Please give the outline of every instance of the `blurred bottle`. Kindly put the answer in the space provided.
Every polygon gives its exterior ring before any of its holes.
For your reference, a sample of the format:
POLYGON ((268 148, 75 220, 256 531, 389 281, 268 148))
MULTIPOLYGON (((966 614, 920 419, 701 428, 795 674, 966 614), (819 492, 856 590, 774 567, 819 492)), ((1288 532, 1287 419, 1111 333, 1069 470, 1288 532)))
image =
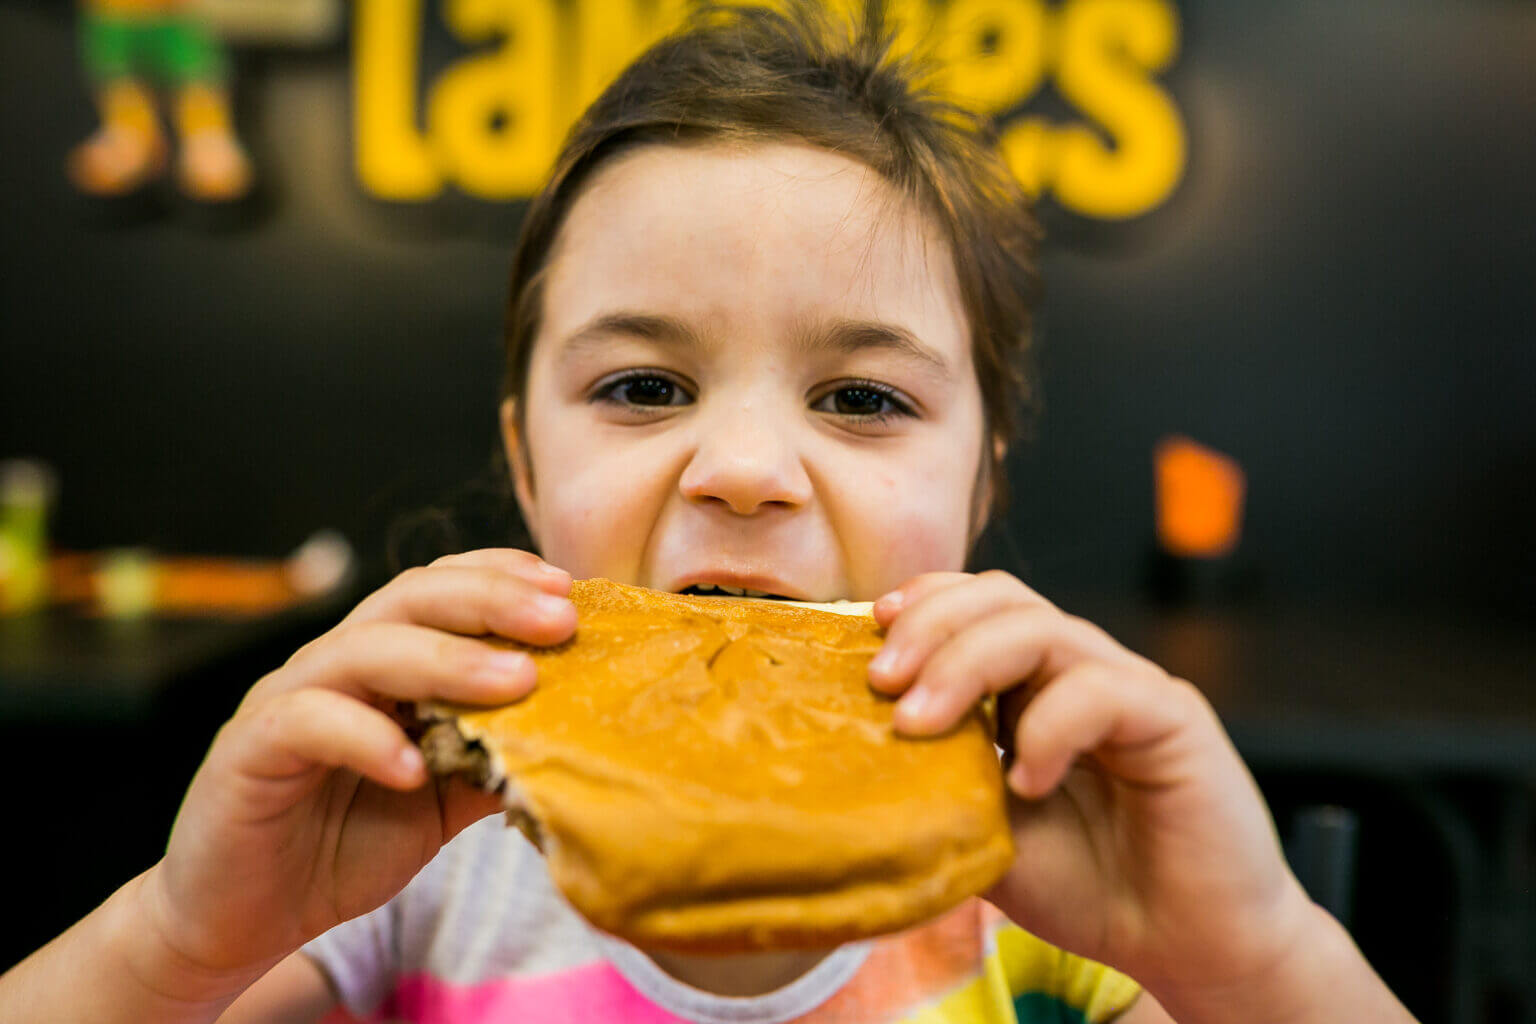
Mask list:
POLYGON ((109 618, 123 620, 143 618, 155 610, 159 570, 153 553, 143 548, 115 548, 104 553, 99 562, 96 584, 98 605, 102 613, 109 618))
POLYGON ((0 462, 0 613, 19 614, 43 607, 48 602, 49 560, 47 529, 49 513, 57 489, 55 473, 46 464, 35 460, 15 459, 0 462))

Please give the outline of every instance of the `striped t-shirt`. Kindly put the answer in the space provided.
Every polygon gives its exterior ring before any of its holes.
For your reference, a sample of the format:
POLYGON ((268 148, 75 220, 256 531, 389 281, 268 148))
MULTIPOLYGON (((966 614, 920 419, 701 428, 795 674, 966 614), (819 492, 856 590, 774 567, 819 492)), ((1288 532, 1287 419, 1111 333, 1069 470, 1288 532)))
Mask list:
POLYGON ((931 922, 891 936, 840 947, 795 982, 762 996, 732 997, 703 992, 673 979, 631 946, 594 930, 557 894, 540 858, 519 832, 492 818, 464 830, 393 901, 367 915, 337 927, 304 947, 333 983, 343 1005, 327 1024, 347 1021, 464 1024, 624 1021, 628 1024, 834 1024, 986 1022, 1073 1024, 1110 1021, 1132 1003, 1140 990, 1125 976, 1047 945, 1012 924, 978 898, 931 922))

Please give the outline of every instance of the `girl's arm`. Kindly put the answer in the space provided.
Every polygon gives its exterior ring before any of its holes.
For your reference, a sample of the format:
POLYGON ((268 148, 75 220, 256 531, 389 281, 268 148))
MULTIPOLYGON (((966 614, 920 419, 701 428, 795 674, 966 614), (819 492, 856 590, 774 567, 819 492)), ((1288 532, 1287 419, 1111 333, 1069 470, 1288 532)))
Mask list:
POLYGON ((29 1021, 35 1024, 73 1024, 80 1021, 155 1021, 167 1024, 202 1024, 214 1021, 265 968, 260 965, 228 972, 208 971, 191 962, 161 938, 145 893, 156 868, 130 881, 74 926, 0 977, 0 1019, 29 1021))
POLYGON ((146 874, 131 881, 86 918, 0 978, 0 1009, 16 1012, 15 1019, 44 1024, 56 1021, 154 1021, 166 1024, 272 1024, 315 1024, 335 1005, 335 999, 319 967, 303 953, 293 953, 253 981, 250 972, 214 976, 194 968, 161 943, 147 923, 146 911, 138 905, 146 874))
MULTIPOLYGON (((459 830, 500 809, 500 800, 460 781, 430 778, 422 757, 391 712, 398 702, 438 700, 493 704, 519 699, 535 685, 533 662, 524 655, 484 642, 491 635, 544 646, 566 640, 575 628, 569 575, 524 552, 495 550, 457 554, 403 574, 361 603, 344 621, 257 683, 216 737, 181 805, 163 858, 59 938, 0 978, 0 1021, 54 1022, 200 1022, 216 1020, 239 996, 311 938, 389 901, 459 830)), ((303 1007, 314 988, 291 963, 250 997, 252 1011, 292 995, 303 1007)))
POLYGON ((1146 1018, 1127 1014, 1124 1024, 1160 1024, 1176 1020, 1181 1024, 1201 1024, 1232 1021, 1282 1021, 1286 1024, 1320 1024, 1349 1021, 1370 1021, 1385 1024, 1413 1024, 1414 1018, 1375 973, 1343 926, 1319 906, 1307 904, 1305 931, 1290 948, 1290 955, 1269 973, 1223 989, 1163 987, 1159 993, 1173 1013, 1146 999, 1138 1001, 1151 1004, 1146 1018))
MULTIPOLYGON (((1296 956, 1268 979, 1255 978, 1244 984, 1221 991, 1186 994, 1181 1002, 1171 1002, 1180 1009, 1176 1017, 1146 991, 1115 1024, 1197 1024, 1238 1020, 1258 1022, 1276 1020, 1292 1024, 1333 1024, 1346 1021, 1381 1021, 1385 1024, 1411 1023, 1413 1019, 1371 968, 1343 927, 1321 908, 1313 906, 1314 939, 1296 947, 1296 956)), ((1181 998, 1176 992, 1171 994, 1173 1001, 1181 998)))
POLYGON ((1133 1009, 1132 1024, 1174 1019, 1182 1024, 1349 1021, 1405 1024, 1413 1019, 1374 973, 1341 927, 1310 900, 1287 866, 1263 798, 1207 700, 1190 684, 1172 677, 1086 621, 1065 614, 1008 573, 936 573, 916 578, 874 604, 875 618, 888 629, 885 644, 870 666, 871 685, 900 697, 896 727, 916 735, 947 731, 987 693, 997 694, 1003 739, 1015 752, 1008 777, 1015 863, 987 897, 1012 919, 1043 940, 1131 975, 1168 1011, 1160 1016, 1152 999, 1133 1009))
POLYGON ((218 1024, 271 1024, 277 1020, 287 1024, 316 1024, 335 1006, 337 1001, 320 967, 309 956, 297 951, 283 960, 242 994, 218 1019, 218 1024))

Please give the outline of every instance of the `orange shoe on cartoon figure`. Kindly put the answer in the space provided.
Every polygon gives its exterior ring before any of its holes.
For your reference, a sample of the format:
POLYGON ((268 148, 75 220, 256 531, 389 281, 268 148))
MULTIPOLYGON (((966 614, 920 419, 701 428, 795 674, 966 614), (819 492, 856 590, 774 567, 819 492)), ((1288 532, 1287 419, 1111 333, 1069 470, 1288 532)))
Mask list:
POLYGON ((71 182, 82 192, 99 197, 114 197, 129 194, 162 174, 166 167, 168 153, 165 139, 157 130, 149 133, 119 124, 108 123, 99 128, 92 136, 74 148, 67 159, 66 169, 71 182))
POLYGON ((250 161, 240 143, 230 133, 218 131, 200 131, 183 139, 178 164, 178 180, 181 188, 191 198, 205 202, 226 202, 242 198, 251 188, 253 175, 250 161))

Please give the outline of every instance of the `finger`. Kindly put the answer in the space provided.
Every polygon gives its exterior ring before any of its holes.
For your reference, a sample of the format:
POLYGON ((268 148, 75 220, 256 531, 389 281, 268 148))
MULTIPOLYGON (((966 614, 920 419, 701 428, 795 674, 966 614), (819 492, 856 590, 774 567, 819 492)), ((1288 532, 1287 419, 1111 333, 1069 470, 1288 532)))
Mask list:
POLYGON ((880 651, 869 665, 869 681, 878 690, 888 693, 899 692, 910 683, 932 653, 956 633, 1003 608, 1028 604, 1050 608, 1049 603, 1014 577, 1004 572, 990 572, 972 577, 963 577, 964 582, 947 586, 937 583, 904 602, 902 609, 887 628, 887 636, 880 651))
POLYGON ((228 725, 230 754, 243 774, 269 781, 294 781, 319 767, 348 769, 387 787, 404 791, 419 786, 428 778, 424 758, 397 723, 379 709, 332 690, 311 688, 282 693, 249 714, 238 716, 228 725))
POLYGON ((1008 777, 1009 786, 1022 797, 1036 799, 1056 789, 1077 757, 1091 755, 1114 776, 1143 786, 1180 782, 1171 770, 1180 755, 1178 737, 1194 734, 1188 725, 1208 706, 1192 685, 1170 677, 1128 672, 1103 663, 1085 662, 1049 682, 1027 706, 1017 726, 1014 762, 1008 777))
POLYGON ((971 574, 959 572, 931 572, 912 577, 900 586, 878 598, 873 604, 872 615, 880 626, 888 627, 900 610, 928 594, 969 581, 974 578, 971 574))
POLYGON ((1026 684, 1039 673, 1054 646, 1067 642, 1068 621, 1052 608, 1029 605, 1009 607, 988 617, 946 641, 922 665, 915 680, 895 706, 895 728, 909 735, 934 735, 952 728, 983 696, 1026 684))
POLYGON ((384 621, 406 622, 467 635, 497 635, 539 646, 553 645, 569 638, 576 627, 575 607, 567 597, 545 591, 522 574, 480 565, 444 564, 407 570, 365 600, 343 621, 342 625, 384 621))
MULTIPOLYGON (((1130 673, 1162 675, 1161 670, 1142 656, 1125 648, 1093 623, 1063 613, 1046 602, 1009 606, 955 631, 917 665, 916 674, 897 705, 896 727, 915 735, 935 734, 953 727, 982 696, 1022 688, 1038 687, 1082 661, 1098 661, 1130 673)), ((1004 701, 1002 721, 1007 722, 1018 714, 1017 699, 1004 701)))
POLYGON ((485 818, 506 810, 500 793, 487 792, 458 775, 438 776, 439 796, 444 842, 452 838, 465 828, 485 818))
POLYGON ((431 566, 475 567, 495 569, 523 577, 547 592, 563 596, 569 593, 572 580, 571 574, 566 570, 548 563, 534 553, 512 548, 490 548, 446 555, 435 560, 431 566))
POLYGON ((338 629, 297 652, 281 670, 265 681, 258 703, 274 694, 304 688, 324 688, 369 701, 379 696, 406 701, 438 699, 474 704, 508 703, 524 696, 536 685, 536 669, 528 653, 422 626, 384 622, 372 622, 338 629))

